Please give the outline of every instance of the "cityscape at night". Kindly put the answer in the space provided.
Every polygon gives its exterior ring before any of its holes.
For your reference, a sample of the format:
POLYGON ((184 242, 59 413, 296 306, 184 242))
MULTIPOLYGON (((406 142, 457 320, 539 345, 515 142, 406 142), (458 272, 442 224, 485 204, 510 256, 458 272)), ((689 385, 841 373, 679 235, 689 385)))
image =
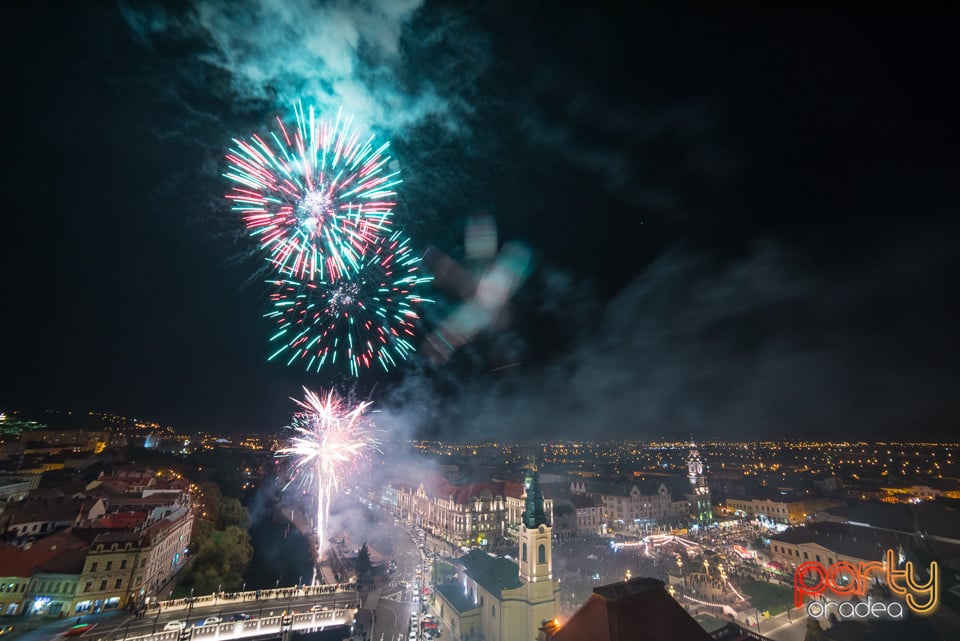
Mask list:
POLYGON ((537 2, 398 0, 108 0, 68 4, 31 3, 8 10, 8 191, 0 317, 0 637, 30 641, 546 641, 951 641, 960 637, 960 194, 960 94, 954 88, 950 20, 920 12, 862 14, 819 7, 607 7, 537 2))

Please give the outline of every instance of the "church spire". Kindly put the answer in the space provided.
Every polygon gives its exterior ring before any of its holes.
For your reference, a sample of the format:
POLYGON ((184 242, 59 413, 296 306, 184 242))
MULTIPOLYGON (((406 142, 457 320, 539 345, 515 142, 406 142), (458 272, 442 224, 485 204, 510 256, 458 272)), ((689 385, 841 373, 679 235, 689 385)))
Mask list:
POLYGON ((525 502, 525 508, 522 514, 522 521, 526 528, 531 529, 535 529, 541 525, 549 525, 544 508, 544 498, 539 483, 538 473, 534 470, 527 473, 525 480, 526 495, 525 502))

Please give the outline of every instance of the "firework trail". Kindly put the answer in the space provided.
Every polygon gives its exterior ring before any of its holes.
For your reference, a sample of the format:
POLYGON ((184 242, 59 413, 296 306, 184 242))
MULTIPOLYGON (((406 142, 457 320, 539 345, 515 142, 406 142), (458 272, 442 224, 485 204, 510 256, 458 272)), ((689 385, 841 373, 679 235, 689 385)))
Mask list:
POLYGON ((227 152, 228 172, 222 175, 234 184, 226 197, 243 219, 248 232, 267 253, 268 259, 281 274, 299 279, 332 282, 358 268, 369 244, 390 228, 394 193, 393 188, 401 182, 398 171, 390 171, 389 143, 378 144, 372 136, 364 139, 352 128, 352 119, 338 114, 333 122, 317 118, 312 107, 305 113, 301 102, 294 103, 297 123, 290 129, 277 117, 277 129, 264 138, 254 134, 247 140, 233 139, 234 146, 227 152))
POLYGON ((355 271, 333 282, 287 279, 272 281, 271 308, 264 316, 277 322, 277 329, 269 341, 280 345, 267 359, 285 358, 287 366, 298 363, 309 371, 319 371, 323 366, 340 367, 349 375, 355 377, 363 370, 378 365, 387 371, 414 351, 413 339, 419 318, 417 306, 432 302, 417 291, 434 279, 420 272, 421 259, 413 253, 408 239, 398 231, 373 240, 355 271))
POLYGON ((364 402, 352 407, 332 390, 322 396, 303 387, 304 400, 291 399, 300 407, 294 414, 291 426, 296 435, 291 438, 289 445, 276 451, 276 456, 294 458, 291 484, 298 480, 305 488, 316 489, 316 531, 318 542, 318 560, 327 541, 331 499, 340 488, 340 481, 371 450, 377 450, 378 442, 373 436, 373 424, 364 414, 370 402, 364 402))

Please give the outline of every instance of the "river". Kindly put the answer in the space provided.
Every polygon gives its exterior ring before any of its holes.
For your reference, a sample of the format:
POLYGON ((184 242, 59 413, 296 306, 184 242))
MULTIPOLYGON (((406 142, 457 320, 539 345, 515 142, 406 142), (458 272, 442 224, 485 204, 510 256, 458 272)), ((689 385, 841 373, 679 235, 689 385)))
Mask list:
POLYGON ((310 583, 313 573, 313 563, 310 545, 306 537, 285 519, 276 514, 269 494, 265 492, 254 497, 249 508, 252 516, 252 523, 249 530, 254 551, 252 559, 246 573, 246 589, 261 589, 274 588, 279 580, 280 586, 288 586, 303 582, 310 583))

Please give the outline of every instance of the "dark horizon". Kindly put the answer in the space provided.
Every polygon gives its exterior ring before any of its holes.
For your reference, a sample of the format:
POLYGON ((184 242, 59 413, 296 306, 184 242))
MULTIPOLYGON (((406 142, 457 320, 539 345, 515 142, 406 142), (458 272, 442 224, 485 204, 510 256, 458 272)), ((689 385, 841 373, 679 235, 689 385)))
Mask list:
MULTIPOLYGON (((269 433, 286 425, 302 386, 336 388, 376 403, 384 429, 399 436, 538 439, 585 434, 607 439, 836 437, 944 439, 955 432, 960 408, 960 265, 958 93, 954 87, 950 22, 934 16, 696 10, 637 14, 507 3, 423 4, 410 9, 299 5, 286 16, 265 13, 254 4, 196 0, 175 5, 106 2, 57 8, 20 7, 5 43, 16 98, 11 101, 9 192, 3 266, 0 410, 59 406, 134 414, 187 431, 269 433), (347 108, 390 145, 403 177, 394 216, 420 253, 433 246, 461 261, 466 218, 485 211, 496 219, 500 242, 523 241, 537 266, 497 323, 440 366, 417 354, 389 374, 365 373, 355 380, 330 370, 315 374, 270 361, 262 258, 225 202, 224 154, 232 138, 265 131, 275 117, 287 117, 292 97, 347 108)), ((457 295, 436 287, 417 344, 461 302, 457 295)))

